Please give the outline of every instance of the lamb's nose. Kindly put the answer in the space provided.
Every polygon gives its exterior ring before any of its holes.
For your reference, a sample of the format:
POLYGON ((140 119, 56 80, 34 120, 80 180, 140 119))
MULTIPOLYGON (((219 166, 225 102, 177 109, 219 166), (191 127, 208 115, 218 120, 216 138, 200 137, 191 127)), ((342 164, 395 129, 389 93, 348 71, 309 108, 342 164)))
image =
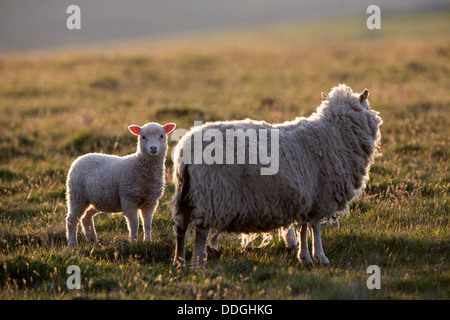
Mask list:
POLYGON ((152 146, 151 145, 150 150, 152 153, 156 153, 157 151, 157 147, 156 146, 152 146))

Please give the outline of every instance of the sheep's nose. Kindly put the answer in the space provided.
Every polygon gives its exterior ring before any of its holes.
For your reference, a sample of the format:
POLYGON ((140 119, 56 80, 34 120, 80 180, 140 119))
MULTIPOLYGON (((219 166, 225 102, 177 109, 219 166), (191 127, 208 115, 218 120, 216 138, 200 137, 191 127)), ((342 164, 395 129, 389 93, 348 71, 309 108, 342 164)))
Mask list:
POLYGON ((151 145, 150 150, 152 153, 156 153, 157 151, 157 147, 156 146, 152 146, 151 145))

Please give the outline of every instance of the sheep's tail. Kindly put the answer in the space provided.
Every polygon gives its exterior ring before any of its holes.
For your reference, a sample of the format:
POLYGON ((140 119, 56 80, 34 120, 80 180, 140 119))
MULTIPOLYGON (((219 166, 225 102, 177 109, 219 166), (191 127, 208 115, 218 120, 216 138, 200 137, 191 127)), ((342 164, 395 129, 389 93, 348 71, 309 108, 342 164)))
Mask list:
POLYGON ((176 213, 178 208, 180 207, 182 203, 186 198, 189 191, 189 181, 190 179, 188 170, 188 166, 181 161, 181 162, 175 164, 173 173, 172 180, 175 186, 174 195, 171 204, 172 209, 174 214, 176 213))

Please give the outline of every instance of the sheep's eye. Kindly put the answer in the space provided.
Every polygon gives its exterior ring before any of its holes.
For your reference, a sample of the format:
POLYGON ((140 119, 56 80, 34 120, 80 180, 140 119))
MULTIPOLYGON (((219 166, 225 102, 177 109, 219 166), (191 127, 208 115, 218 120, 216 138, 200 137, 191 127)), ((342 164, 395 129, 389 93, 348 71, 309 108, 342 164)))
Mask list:
POLYGON ((146 137, 144 136, 141 137, 143 138, 141 139, 146 140, 146 137))
POLYGON ((160 136, 160 140, 161 139, 165 136, 161 134, 160 136))

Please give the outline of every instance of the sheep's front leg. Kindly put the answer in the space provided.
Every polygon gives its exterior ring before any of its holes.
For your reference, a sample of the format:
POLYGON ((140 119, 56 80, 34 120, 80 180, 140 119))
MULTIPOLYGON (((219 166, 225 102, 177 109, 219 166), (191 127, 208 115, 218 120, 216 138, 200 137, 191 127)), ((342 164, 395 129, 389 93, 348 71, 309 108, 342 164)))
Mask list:
POLYGON ((307 233, 308 229, 308 225, 307 223, 303 223, 300 227, 300 248, 298 254, 298 258, 302 264, 306 265, 310 265, 313 262, 310 256, 308 248, 307 233))
POLYGON ((144 241, 152 241, 151 234, 151 227, 153 215, 157 206, 157 202, 155 203, 143 208, 140 210, 142 223, 143 224, 144 234, 144 241))
POLYGON ((196 226, 196 235, 195 242, 192 259, 192 268, 194 269, 199 268, 203 269, 204 268, 206 264, 207 256, 206 248, 207 240, 210 228, 205 228, 201 226, 196 226))
POLYGON ((323 251, 323 250, 320 233, 320 221, 317 222, 311 225, 312 230, 313 248, 313 256, 315 260, 319 263, 324 266, 329 266, 330 264, 329 260, 328 260, 323 251))
POLYGON ((136 238, 138 230, 139 225, 138 214, 137 210, 138 212, 137 206, 133 203, 129 201, 125 200, 121 200, 122 206, 122 210, 127 222, 129 233, 129 237, 131 244, 133 244, 136 238))

